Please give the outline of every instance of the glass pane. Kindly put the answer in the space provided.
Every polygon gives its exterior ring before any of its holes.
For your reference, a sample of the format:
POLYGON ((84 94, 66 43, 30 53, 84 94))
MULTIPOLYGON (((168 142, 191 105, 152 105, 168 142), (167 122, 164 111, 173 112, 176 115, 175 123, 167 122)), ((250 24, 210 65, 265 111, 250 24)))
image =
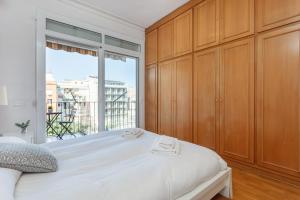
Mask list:
POLYGON ((131 50, 133 51, 140 52, 140 45, 138 44, 123 40, 109 36, 106 35, 105 38, 105 44, 111 45, 112 46, 119 47, 125 49, 131 50))
POLYGON ((65 139, 77 137, 98 132, 98 55, 88 55, 75 52, 69 52, 62 50, 57 50, 46 47, 46 108, 47 132, 48 136, 47 141, 51 141, 59 139, 65 139))
POLYGON ((67 24, 59 22, 49 19, 47 19, 46 24, 46 29, 49 30, 61 33, 66 34, 77 37, 93 41, 101 43, 102 41, 102 37, 101 33, 99 33, 91 31, 74 26, 67 24))
POLYGON ((137 120, 137 65, 138 61, 137 58, 130 57, 118 54, 106 52, 105 55, 105 129, 110 130, 126 128, 133 128, 137 126, 136 122, 137 120))

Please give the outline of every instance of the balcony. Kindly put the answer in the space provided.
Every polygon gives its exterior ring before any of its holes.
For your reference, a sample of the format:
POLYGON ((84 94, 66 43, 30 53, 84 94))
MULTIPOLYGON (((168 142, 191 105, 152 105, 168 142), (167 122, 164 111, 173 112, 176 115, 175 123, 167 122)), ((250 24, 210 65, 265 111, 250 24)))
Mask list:
MULTIPOLYGON (((46 114, 47 124, 47 141, 53 141, 59 139, 65 139, 82 136, 99 132, 98 131, 98 102, 91 102, 65 101, 60 102, 52 102, 51 106, 52 110, 48 109, 46 114)), ((131 128, 136 127, 136 101, 124 101, 122 97, 113 101, 105 101, 105 130, 112 130, 126 128, 131 128)))

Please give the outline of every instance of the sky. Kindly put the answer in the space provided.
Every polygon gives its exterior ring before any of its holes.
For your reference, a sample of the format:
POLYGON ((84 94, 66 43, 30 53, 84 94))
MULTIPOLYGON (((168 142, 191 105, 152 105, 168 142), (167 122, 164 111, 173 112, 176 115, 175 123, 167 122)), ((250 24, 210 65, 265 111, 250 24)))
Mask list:
MULTIPOLYGON (((98 76, 98 57, 94 57, 89 55, 82 55, 78 53, 74 53, 68 52, 61 50, 54 50, 46 47, 46 71, 52 73, 57 82, 61 82, 64 80, 82 80, 86 79, 90 75, 94 76, 98 76)), ((108 58, 105 59, 105 80, 113 80, 125 82, 130 87, 135 87, 136 83, 136 59, 131 58, 127 57, 125 62, 108 58)))

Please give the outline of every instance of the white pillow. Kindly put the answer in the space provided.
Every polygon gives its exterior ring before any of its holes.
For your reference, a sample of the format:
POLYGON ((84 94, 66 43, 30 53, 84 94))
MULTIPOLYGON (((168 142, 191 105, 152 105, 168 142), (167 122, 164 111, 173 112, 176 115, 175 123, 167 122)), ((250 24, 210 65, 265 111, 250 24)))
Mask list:
POLYGON ((26 141, 18 137, 10 136, 3 136, 1 137, 0 138, 0 143, 27 143, 26 141))
POLYGON ((0 200, 14 200, 14 194, 15 186, 19 179, 22 173, 22 172, 16 170, 4 168, 0 168, 0 200))
MULTIPOLYGON (((0 200, 14 200, 14 194, 15 186, 17 182, 22 174, 22 172, 17 170, 5 168, 0 168, 0 200)), ((0 143, 27 143, 26 141, 20 138, 12 136, 3 136, 1 137, 0 138, 0 143)))

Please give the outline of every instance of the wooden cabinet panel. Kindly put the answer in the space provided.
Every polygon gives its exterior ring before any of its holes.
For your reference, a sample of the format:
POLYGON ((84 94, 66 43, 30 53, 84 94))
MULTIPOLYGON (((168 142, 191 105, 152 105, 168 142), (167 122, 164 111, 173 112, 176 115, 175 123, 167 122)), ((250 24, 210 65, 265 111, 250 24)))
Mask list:
POLYGON ((161 63, 159 64, 158 85, 158 132, 166 135, 173 136, 173 104, 174 98, 172 92, 173 88, 172 87, 172 75, 175 67, 174 65, 174 61, 166 61, 168 62, 161 63))
POLYGON ((174 19, 174 55, 177 56, 183 55, 188 53, 192 52, 192 15, 192 10, 190 10, 182 14, 174 19))
POLYGON ((220 152, 224 155, 238 160, 252 163, 254 160, 254 84, 254 40, 253 38, 227 44, 221 47, 220 74, 220 152))
POLYGON ((256 27, 258 31, 261 31, 280 26, 293 22, 298 21, 300 20, 300 0, 283 0, 285 1, 279 0, 256 0, 256 27))
POLYGON ((218 71, 219 67, 219 52, 217 48, 205 51, 194 54, 194 140, 196 144, 213 149, 214 150, 218 150, 218 142, 217 119, 219 115, 218 109, 219 89, 218 71))
POLYGON ((194 7, 194 49, 197 50, 203 49, 209 47, 216 45, 219 43, 219 0, 207 0, 197 5, 199 6, 194 7))
POLYGON ((254 0, 220 0, 220 38, 221 42, 225 42, 229 41, 250 35, 254 33, 254 0))
POLYGON ((171 20, 171 21, 159 27, 158 32, 158 53, 159 61, 162 61, 173 57, 174 49, 174 35, 173 24, 173 20, 171 20))
POLYGON ((192 142, 193 137, 192 122, 192 56, 188 55, 174 60, 163 62, 159 64, 158 99, 158 125, 159 133, 179 138, 180 139, 192 142))
POLYGON ((274 31, 262 34, 258 36, 258 55, 257 78, 257 148, 258 146, 257 156, 259 165, 267 168, 294 175, 300 176, 300 128, 299 124, 300 120, 300 33, 300 25, 298 24, 274 31))
POLYGON ((146 65, 149 65, 157 62, 157 29, 156 29, 151 32, 147 34, 146 35, 146 57, 145 55, 146 61, 146 65))
POLYGON ((152 65, 148 67, 147 67, 145 71, 145 129, 149 131, 156 132, 157 132, 157 69, 156 65, 152 65))
POLYGON ((174 79, 177 81, 174 81, 175 85, 173 87, 177 89, 174 92, 175 99, 174 112, 175 119, 174 120, 174 135, 178 138, 186 141, 193 142, 193 130, 192 125, 193 121, 192 114, 192 97, 193 93, 192 88, 193 84, 192 80, 193 72, 192 59, 192 55, 188 55, 180 58, 175 61, 176 69, 175 75, 174 79))

